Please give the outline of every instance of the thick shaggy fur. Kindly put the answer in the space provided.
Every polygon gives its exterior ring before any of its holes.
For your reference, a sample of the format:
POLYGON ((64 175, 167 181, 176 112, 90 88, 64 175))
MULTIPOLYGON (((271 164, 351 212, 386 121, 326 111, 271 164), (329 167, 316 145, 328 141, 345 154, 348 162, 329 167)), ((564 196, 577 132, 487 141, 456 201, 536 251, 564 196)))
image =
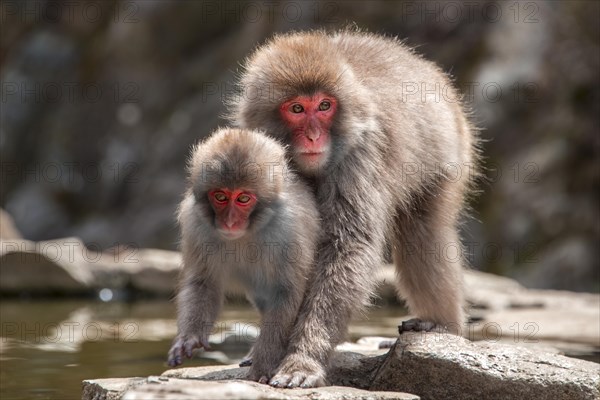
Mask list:
POLYGON ((244 288, 248 298, 261 313, 261 333, 252 351, 253 362, 249 377, 254 380, 267 381, 285 354, 291 332, 304 292, 309 271, 313 265, 314 253, 319 230, 317 207, 310 189, 288 168, 284 148, 274 140, 258 132, 235 129, 222 129, 194 148, 189 167, 189 187, 180 207, 178 219, 181 226, 183 265, 177 297, 178 323, 179 332, 169 354, 169 364, 179 365, 184 355, 190 356, 194 347, 208 347, 208 337, 221 306, 227 284, 244 288), (218 236, 215 225, 215 214, 208 201, 208 191, 221 188, 242 188, 257 195, 257 204, 250 217, 248 232, 241 239, 225 241, 218 236))
POLYGON ((287 356, 270 384, 289 387, 322 385, 325 381, 325 370, 332 349, 344 336, 352 313, 367 304, 374 288, 374 269, 379 266, 386 241, 390 242, 398 274, 399 293, 405 298, 412 315, 458 332, 464 320, 462 278, 463 261, 457 230, 458 219, 474 173, 475 132, 448 77, 434 64, 423 59, 396 39, 361 32, 345 31, 330 33, 317 31, 277 36, 259 48, 248 59, 240 79, 240 95, 230 102, 231 120, 242 128, 263 129, 270 135, 291 145, 290 133, 278 114, 279 104, 296 96, 324 92, 339 99, 339 108, 330 132, 333 150, 325 168, 313 175, 305 176, 314 186, 322 222, 323 239, 318 248, 315 275, 310 281, 287 356))

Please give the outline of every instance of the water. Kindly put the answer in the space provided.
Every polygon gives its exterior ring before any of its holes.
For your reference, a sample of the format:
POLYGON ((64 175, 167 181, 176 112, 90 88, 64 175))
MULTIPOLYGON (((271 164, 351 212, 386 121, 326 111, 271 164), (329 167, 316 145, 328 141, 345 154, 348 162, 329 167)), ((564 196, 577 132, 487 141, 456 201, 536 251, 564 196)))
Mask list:
MULTIPOLYGON (((0 304, 0 396, 1 400, 16 399, 81 399, 81 381, 87 379, 157 375, 168 369, 165 362, 170 343, 176 332, 174 304, 167 301, 141 301, 133 303, 108 303, 78 300, 58 301, 54 300, 32 301, 3 300, 0 304)), ((237 362, 247 353, 256 334, 257 314, 250 306, 226 306, 219 319, 215 336, 211 338, 224 343, 214 345, 214 352, 201 353, 192 360, 186 361, 185 366, 215 365, 237 362)), ((349 335, 352 340, 364 336, 396 336, 398 322, 403 314, 403 309, 386 307, 373 309, 368 312, 368 317, 356 319, 349 328, 349 335)))

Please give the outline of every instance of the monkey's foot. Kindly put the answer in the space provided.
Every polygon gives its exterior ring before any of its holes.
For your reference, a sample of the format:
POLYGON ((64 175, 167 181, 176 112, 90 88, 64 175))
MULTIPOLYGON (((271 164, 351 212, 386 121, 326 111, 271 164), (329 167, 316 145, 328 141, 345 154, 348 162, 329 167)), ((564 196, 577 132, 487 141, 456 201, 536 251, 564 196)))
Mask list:
POLYGON ((267 384, 269 383, 269 379, 267 375, 259 374, 257 375, 253 373, 249 373, 248 378, 250 380, 257 382, 261 384, 267 384))
POLYGON ((197 335, 181 335, 176 337, 168 354, 168 365, 171 367, 175 367, 182 364, 183 360, 183 356, 191 358, 193 354, 193 350, 197 348, 203 348, 207 350, 211 350, 210 346, 207 339, 204 339, 197 335))
POLYGON ((444 328, 431 321, 427 321, 416 318, 404 321, 398 327, 399 334, 410 331, 421 332, 429 332, 433 330, 438 331, 443 331, 444 328))
POLYGON ((252 358, 245 358, 247 359, 243 359, 239 364, 239 367, 247 367, 252 366, 252 358))
POLYGON ((269 382, 270 386, 281 388, 309 388, 323 386, 326 384, 325 375, 325 369, 317 362, 305 356, 297 354, 292 354, 284 360, 278 372, 269 382))
MULTIPOLYGON (((273 376, 273 372, 265 372, 266 368, 259 368, 257 365, 251 365, 251 367, 247 377, 250 380, 255 381, 261 384, 268 384, 269 381, 269 377, 273 376)), ((245 362, 249 362, 252 364, 252 359, 244 359, 240 365, 245 362)))

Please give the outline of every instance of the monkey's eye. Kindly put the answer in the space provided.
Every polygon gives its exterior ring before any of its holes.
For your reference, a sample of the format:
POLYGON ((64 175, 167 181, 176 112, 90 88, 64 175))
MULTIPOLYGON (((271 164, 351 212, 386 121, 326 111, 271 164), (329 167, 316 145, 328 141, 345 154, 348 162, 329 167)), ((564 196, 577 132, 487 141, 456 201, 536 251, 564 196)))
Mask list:
POLYGON ((213 194, 214 199, 218 202, 222 203, 227 201, 227 196, 222 192, 217 192, 213 194))
POLYGON ((246 194, 242 194, 237 198, 237 202, 244 204, 248 203, 251 199, 252 198, 248 195, 246 194))
POLYGON ((304 109, 301 105, 296 103, 291 106, 291 111, 294 113, 301 113, 305 110, 304 109))
POLYGON ((325 111, 329 109, 330 109, 331 105, 330 102, 325 100, 326 101, 322 101, 319 105, 319 110, 321 111, 325 111))

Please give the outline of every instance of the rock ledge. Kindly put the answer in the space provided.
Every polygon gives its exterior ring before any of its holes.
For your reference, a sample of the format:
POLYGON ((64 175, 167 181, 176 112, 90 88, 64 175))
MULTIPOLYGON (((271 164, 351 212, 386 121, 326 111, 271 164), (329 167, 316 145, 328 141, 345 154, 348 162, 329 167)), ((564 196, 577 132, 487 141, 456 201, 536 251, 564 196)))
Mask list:
POLYGON ((539 400, 547 399, 558 400, 596 399, 600 397, 600 365, 539 350, 491 342, 472 342, 458 336, 436 333, 404 333, 388 353, 368 351, 364 354, 353 352, 335 352, 328 375, 332 386, 314 389, 277 389, 244 380, 248 369, 235 366, 219 366, 170 369, 158 377, 89 380, 83 382, 83 400, 142 399, 290 399, 294 400, 321 399, 431 399, 450 398, 473 399, 500 399, 513 398, 539 400))

